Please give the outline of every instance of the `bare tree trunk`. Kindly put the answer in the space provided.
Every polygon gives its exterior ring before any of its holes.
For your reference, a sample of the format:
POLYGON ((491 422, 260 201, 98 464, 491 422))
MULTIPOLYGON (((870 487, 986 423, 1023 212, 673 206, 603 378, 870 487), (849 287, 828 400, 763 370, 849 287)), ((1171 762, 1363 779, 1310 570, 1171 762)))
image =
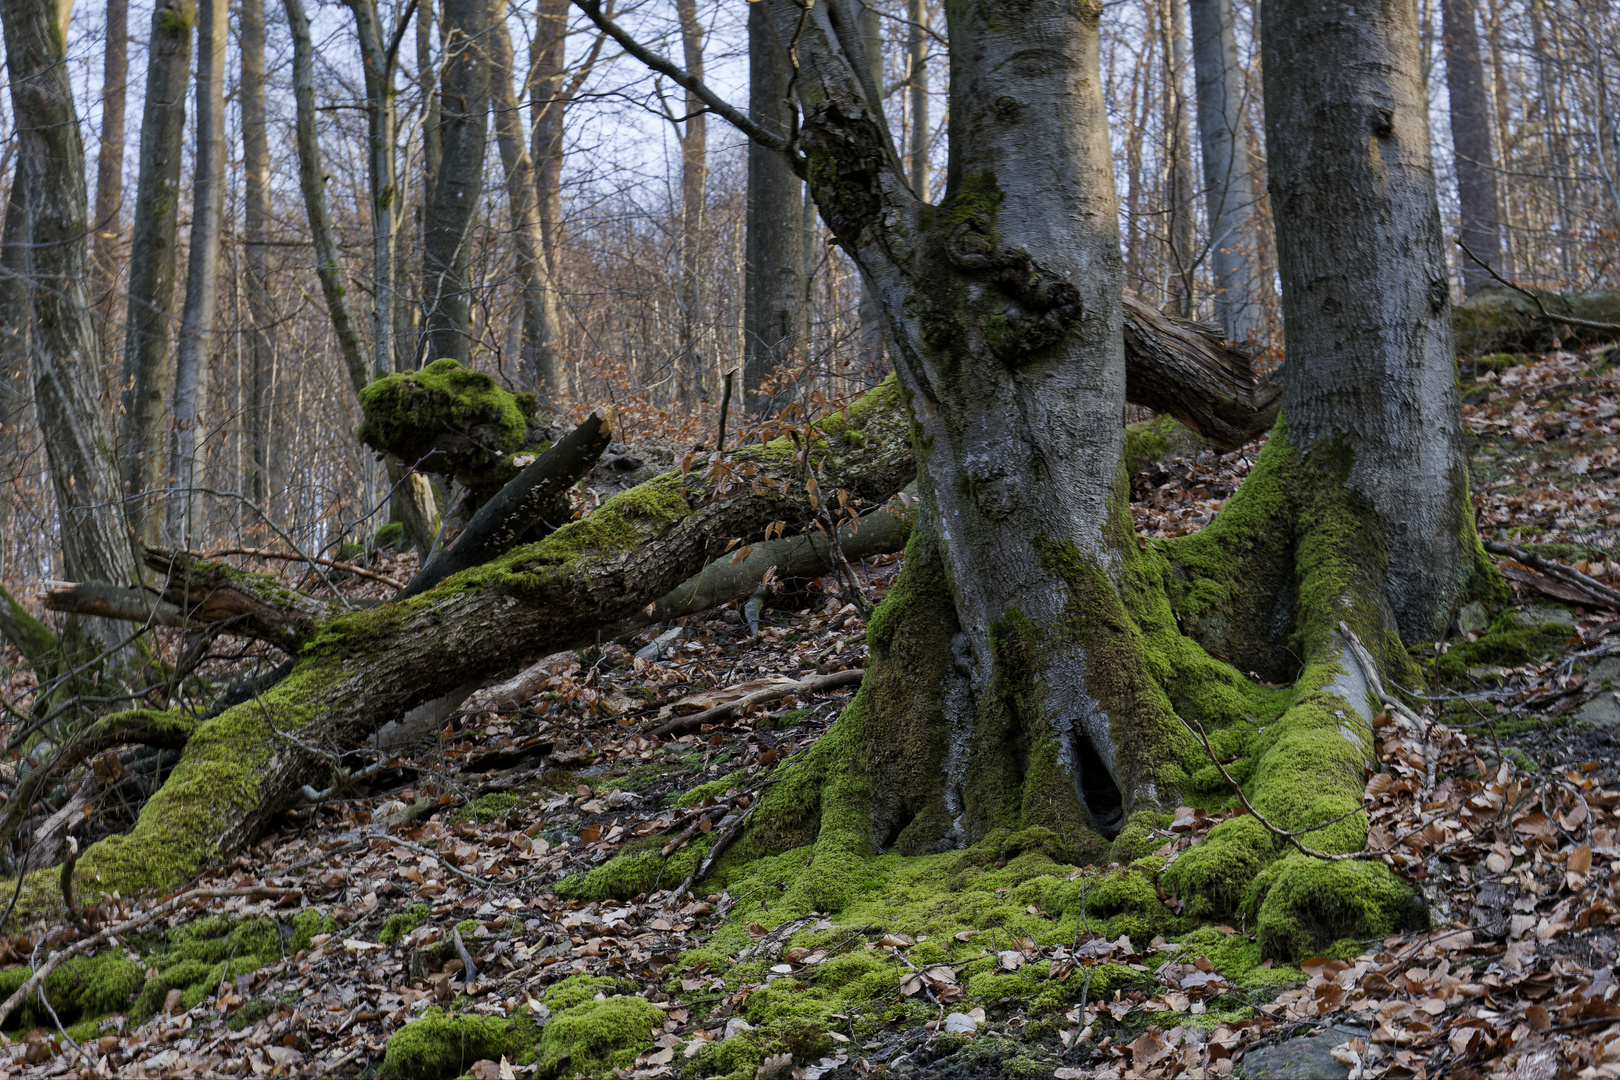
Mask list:
MULTIPOLYGON (((1446 63, 1450 118, 1460 207, 1460 231, 1462 240, 1481 259, 1500 269, 1501 255, 1498 222, 1498 203, 1490 113, 1471 0, 1442 0, 1443 42, 1446 63)), ((1471 295, 1492 279, 1486 271, 1468 258, 1461 259, 1465 295, 1471 295)))
POLYGON ((1231 0, 1190 0, 1197 112, 1202 154, 1215 306, 1226 338, 1237 343, 1257 339, 1263 329, 1254 290, 1259 274, 1255 241, 1257 193, 1245 135, 1243 71, 1239 64, 1231 0))
POLYGON ((558 320, 555 297, 545 256, 533 166, 518 100, 513 86, 514 62, 504 0, 494 0, 490 39, 494 113, 497 142, 503 164, 513 236, 515 269, 522 300, 522 330, 520 354, 524 382, 547 403, 553 402, 559 390, 555 356, 558 320))
MULTIPOLYGON (((875 382, 884 372, 884 345, 881 306, 871 283, 861 276, 858 312, 859 324, 859 348, 857 365, 868 382, 875 382)), ((880 16, 875 6, 865 6, 860 10, 861 43, 870 78, 875 86, 881 88, 883 84, 883 37, 880 16)), ((926 195, 918 191, 918 198, 926 200, 926 195)))
POLYGON ((1311 0, 1267 0, 1262 31, 1269 178, 1275 210, 1288 361, 1283 403, 1289 441, 1304 454, 1321 454, 1324 469, 1335 456, 1351 453, 1347 486, 1370 503, 1388 547, 1384 596, 1405 641, 1432 640, 1443 632, 1470 572, 1473 530, 1456 382, 1450 295, 1433 174, 1415 4, 1410 0, 1385 6, 1377 18, 1349 20, 1311 0))
POLYGON ((919 199, 925 202, 929 200, 929 156, 931 129, 928 89, 927 52, 929 38, 926 33, 929 17, 926 0, 908 0, 907 13, 911 24, 908 30, 908 81, 910 89, 911 132, 910 137, 909 171, 912 188, 919 199))
POLYGON ((224 74, 229 6, 227 0, 201 0, 198 9, 198 57, 196 91, 196 153, 187 283, 176 360, 173 453, 170 472, 176 493, 169 509, 181 526, 178 534, 188 549, 202 532, 201 504, 192 491, 198 484, 199 426, 206 422, 209 370, 214 344, 224 197, 226 144, 224 105, 224 74))
MULTIPOLYGON (((77 580, 95 579, 117 584, 135 583, 140 575, 121 508, 119 468, 102 399, 101 359, 91 313, 84 158, 58 6, 48 0, 0 0, 18 145, 18 186, 28 194, 25 273, 32 286, 32 348, 35 408, 47 452, 60 521, 64 574, 77 580)), ((84 625, 94 640, 105 649, 123 640, 123 627, 93 618, 84 625)))
POLYGON ((554 278, 560 271, 558 260, 562 225, 561 178, 566 90, 565 53, 569 0, 538 0, 537 23, 530 87, 532 158, 534 164, 537 202, 547 264, 554 278))
POLYGON ((249 369, 246 375, 246 403, 250 477, 244 486, 259 507, 266 509, 271 489, 275 395, 277 364, 274 310, 269 293, 268 245, 271 216, 269 197, 269 166, 264 85, 265 23, 264 0, 242 0, 240 30, 241 66, 241 97, 244 175, 244 229, 247 269, 249 369))
MULTIPOLYGON (((32 326, 32 299, 28 268, 28 217, 25 184, 18 182, 24 175, 20 160, 9 189, 0 246, 0 469, 13 476, 18 464, 19 436, 29 403, 28 376, 32 326)), ((12 500, 0 497, 0 576, 5 573, 12 550, 12 500)))
POLYGON ((441 39, 443 58, 439 100, 442 136, 442 155, 427 216, 423 271, 428 360, 451 357, 468 366, 472 356, 472 338, 469 325, 470 287, 466 276, 471 254, 472 231, 481 194, 489 123, 490 87, 487 35, 489 20, 487 0, 444 0, 441 39))
POLYGON ((1190 119, 1184 92, 1188 52, 1184 12, 1180 0, 1163 0, 1164 68, 1163 101, 1167 159, 1165 201, 1168 216, 1169 280, 1167 314, 1187 318, 1196 317, 1196 270, 1198 261, 1190 119))
MULTIPOLYGON (((119 260, 117 246, 122 234, 123 171, 128 73, 128 0, 108 0, 106 7, 106 36, 102 88, 102 130, 98 153, 92 260, 97 311, 105 318, 110 314, 110 301, 117 281, 119 260)), ((103 352, 108 348, 110 338, 104 330, 102 341, 103 352)))
MULTIPOLYGON (((770 412, 775 404, 771 395, 761 391, 761 383, 778 367, 787 363, 801 343, 803 299, 801 182, 781 154, 750 142, 748 160, 746 243, 745 358, 743 374, 744 406, 752 413, 770 412)), ((792 71, 786 51, 759 3, 749 7, 750 115, 755 122, 783 137, 791 136, 797 112, 789 100, 792 71)))
MULTIPOLYGON (((686 128, 680 135, 682 178, 680 296, 682 327, 681 386, 683 403, 692 408, 705 393, 703 383, 703 361, 698 351, 697 334, 703 315, 702 285, 699 274, 699 260, 704 239, 708 177, 706 106, 690 90, 685 97, 686 128)), ((677 0, 676 8, 681 30, 685 70, 699 81, 704 78, 704 34, 697 17, 696 0, 677 0)))
POLYGON ((393 371, 395 362, 394 336, 397 214, 396 143, 396 119, 394 81, 396 48, 386 35, 375 0, 346 0, 355 18, 365 78, 368 125, 367 177, 370 186, 373 247, 372 268, 372 374, 379 378, 393 371))
POLYGON ((153 12, 141 139, 141 157, 132 241, 124 369, 124 413, 120 434, 125 499, 137 539, 150 547, 157 542, 162 523, 162 509, 149 505, 154 493, 161 489, 166 455, 165 415, 173 372, 171 345, 176 266, 177 226, 192 29, 195 19, 195 0, 160 0, 153 12))
POLYGON ((331 322, 354 389, 357 394, 370 380, 364 345, 349 302, 327 204, 324 173, 316 125, 313 79, 313 45, 302 0, 283 0, 294 45, 293 80, 296 108, 295 128, 298 152, 300 181, 316 259, 316 267, 331 322))

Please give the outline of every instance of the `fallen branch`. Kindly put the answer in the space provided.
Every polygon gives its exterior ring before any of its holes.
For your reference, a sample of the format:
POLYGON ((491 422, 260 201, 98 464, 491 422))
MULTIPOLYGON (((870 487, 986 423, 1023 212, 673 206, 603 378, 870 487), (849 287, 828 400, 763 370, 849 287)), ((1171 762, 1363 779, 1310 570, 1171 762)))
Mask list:
POLYGON ((66 961, 87 953, 114 938, 128 934, 184 904, 196 900, 248 896, 261 896, 278 899, 303 895, 303 889, 253 886, 237 888, 188 890, 158 904, 141 914, 73 944, 66 949, 51 956, 12 994, 0 1006, 0 1026, 2 1026, 19 1005, 40 986, 55 969, 66 961))
POLYGON ((1573 567, 1557 561, 1548 559, 1514 546, 1490 540, 1482 540, 1482 546, 1492 554, 1506 557, 1577 586, 1595 599, 1588 602, 1595 606, 1607 606, 1620 608, 1620 591, 1577 570, 1573 567))
POLYGON ((1531 290, 1525 288, 1505 278, 1488 263, 1478 257, 1459 236, 1453 240, 1471 260, 1484 269, 1494 280, 1531 300, 1535 304, 1539 317, 1551 322, 1561 323, 1569 326, 1600 330, 1620 331, 1620 323, 1582 319, 1574 316, 1556 315, 1548 312, 1541 297, 1531 290))
POLYGON ((271 549, 235 547, 221 549, 211 552, 184 551, 179 553, 203 560, 211 560, 229 556, 244 556, 264 559, 313 563, 388 585, 396 589, 403 588, 405 584, 387 576, 346 561, 334 560, 292 552, 284 552, 271 549))
POLYGON ((859 683, 864 676, 864 669, 852 669, 844 671, 797 681, 787 680, 756 690, 737 699, 691 715, 667 721, 648 734, 653 737, 664 737, 698 731, 704 724, 717 722, 745 712, 750 706, 779 700, 790 695, 822 693, 859 683))

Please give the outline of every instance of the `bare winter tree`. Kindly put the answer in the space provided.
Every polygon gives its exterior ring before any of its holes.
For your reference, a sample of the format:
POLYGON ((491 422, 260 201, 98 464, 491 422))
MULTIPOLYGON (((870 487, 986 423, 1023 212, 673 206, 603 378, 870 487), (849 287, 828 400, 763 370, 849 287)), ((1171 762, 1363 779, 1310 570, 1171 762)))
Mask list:
MULTIPOLYGON (((1472 0, 1442 0, 1443 36, 1451 130, 1460 209, 1462 239, 1482 261, 1499 266, 1501 249, 1498 224, 1497 167, 1492 142, 1490 108, 1479 50, 1472 0)), ((1466 293, 1471 294, 1491 280, 1487 271, 1472 260, 1463 260, 1461 267, 1466 293)))

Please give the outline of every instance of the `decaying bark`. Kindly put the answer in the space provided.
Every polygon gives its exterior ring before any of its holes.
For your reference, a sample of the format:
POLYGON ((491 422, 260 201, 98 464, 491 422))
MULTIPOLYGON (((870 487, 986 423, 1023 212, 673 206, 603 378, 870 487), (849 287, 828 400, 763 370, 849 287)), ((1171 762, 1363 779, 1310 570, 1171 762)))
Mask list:
POLYGON ((1262 380, 1256 377, 1249 354, 1223 340, 1217 330, 1163 316, 1128 296, 1125 300, 1126 400, 1171 415, 1224 451, 1236 450, 1272 425, 1278 412, 1282 390, 1281 379, 1262 380))

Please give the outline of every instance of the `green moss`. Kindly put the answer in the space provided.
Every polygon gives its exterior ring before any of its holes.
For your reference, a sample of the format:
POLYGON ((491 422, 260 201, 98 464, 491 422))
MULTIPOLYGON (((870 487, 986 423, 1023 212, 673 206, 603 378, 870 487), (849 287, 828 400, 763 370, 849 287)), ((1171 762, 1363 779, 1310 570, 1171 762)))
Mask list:
POLYGON ((1379 939, 1401 931, 1426 929, 1429 919, 1421 901, 1384 863, 1370 861, 1326 862, 1295 853, 1271 867, 1253 883, 1246 905, 1255 918, 1259 948, 1267 955, 1294 961, 1322 953, 1335 943, 1346 939, 1355 942, 1379 939))
POLYGON ((609 898, 625 899, 661 888, 674 888, 693 872, 714 841, 711 836, 702 836, 665 858, 659 853, 669 837, 653 836, 631 841, 611 860, 585 873, 571 875, 556 884, 553 891, 565 899, 599 900, 609 898))
POLYGON ((1278 989, 1305 981, 1305 975, 1299 969, 1285 965, 1263 966, 1264 957, 1260 946, 1243 935, 1207 925, 1176 940, 1180 950, 1178 956, 1184 962, 1204 958, 1231 982, 1244 989, 1278 989))
POLYGON ((1513 667, 1534 662, 1567 645, 1574 635, 1573 622, 1543 621, 1526 618, 1511 610, 1505 610, 1497 614, 1483 634, 1474 642, 1458 640, 1441 656, 1438 666, 1438 679, 1443 685, 1453 686, 1472 681, 1480 668, 1513 667))
POLYGON ((697 806, 708 798, 724 796, 729 789, 746 787, 747 769, 742 769, 697 786, 682 793, 676 800, 675 806, 688 808, 697 806))
POLYGON ((404 538, 404 526, 402 522, 392 521, 379 528, 373 537, 373 546, 378 549, 398 548, 404 538))
MULTIPOLYGON (((94 1021, 102 1017, 127 1010, 145 978, 145 969, 119 952, 106 952, 99 955, 68 959, 45 978, 44 987, 47 999, 65 1026, 81 1020, 94 1021)), ((54 1027, 54 1022, 34 994, 19 1005, 9 1022, 14 1029, 27 1030, 37 1026, 54 1027)), ((28 966, 24 965, 0 971, 0 1000, 8 997, 23 985, 33 974, 28 966)))
POLYGON ((432 905, 420 903, 410 905, 403 911, 389 916, 375 938, 379 944, 391 945, 407 936, 432 914, 432 905))
POLYGON ((357 435, 366 444, 426 471, 453 475, 475 490, 498 485, 517 471, 503 460, 524 445, 528 420, 517 397, 498 385, 489 374, 465 369, 455 359, 443 358, 418 371, 393 373, 371 382, 358 396, 365 417, 357 435))
POLYGON ((542 1077, 572 1076, 578 1073, 594 1076, 607 1076, 616 1068, 627 1067, 662 1028, 664 1013, 651 1002, 640 996, 615 996, 597 1000, 589 1000, 552 1014, 542 1031, 537 1053, 538 1075, 542 1077))
POLYGON ((476 1060, 518 1059, 534 1043, 534 1027, 521 1012, 512 1018, 446 1012, 431 1006, 417 1019, 396 1031, 387 1043, 382 1069, 383 1075, 406 1080, 451 1080, 464 1074, 476 1060))
POLYGON ((574 975, 549 986, 544 993, 543 1002, 553 1012, 566 1011, 593 1000, 599 995, 606 997, 631 993, 635 990, 634 985, 626 980, 600 976, 574 975))
POLYGON ((463 822, 474 821, 480 824, 487 824, 504 815, 521 801, 517 796, 503 792, 491 792, 478 797, 458 812, 454 820, 463 822))
POLYGON ((266 916, 237 922, 222 916, 210 916, 172 928, 154 946, 146 961, 150 971, 128 1011, 136 1017, 146 1017, 161 1008, 171 990, 181 989, 180 1007, 189 1009, 213 996, 223 983, 308 948, 314 934, 334 932, 336 925, 332 918, 314 909, 305 909, 284 925, 266 916))

